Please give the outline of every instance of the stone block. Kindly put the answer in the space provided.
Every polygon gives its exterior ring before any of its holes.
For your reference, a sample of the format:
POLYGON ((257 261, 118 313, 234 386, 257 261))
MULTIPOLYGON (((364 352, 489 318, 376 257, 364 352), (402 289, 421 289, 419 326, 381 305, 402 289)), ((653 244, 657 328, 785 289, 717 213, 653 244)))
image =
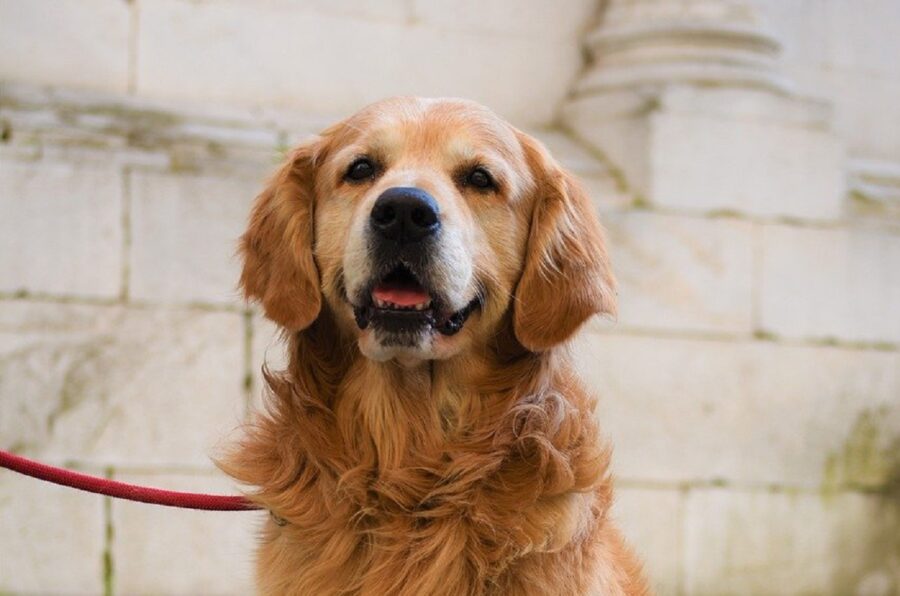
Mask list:
POLYGON ((3 161, 0 171, 0 265, 0 292, 13 293, 23 291, 33 293, 106 298, 119 296, 122 274, 122 179, 118 168, 75 163, 3 161))
POLYGON ((900 511, 895 500, 877 496, 849 493, 840 495, 800 494, 740 491, 713 489, 691 491, 687 499, 685 546, 686 563, 685 592, 690 594, 781 595, 819 594, 841 596, 847 594, 884 595, 895 594, 900 590, 900 511))
POLYGON ((407 0, 384 0, 376 3, 368 2, 364 0, 289 0, 281 3, 283 8, 295 12, 306 12, 320 15, 367 21, 407 22, 413 18, 411 3, 407 0))
POLYGON ((183 310, 154 310, 7 301, 0 303, 0 444, 39 457, 110 464, 210 467, 209 455, 220 440, 241 421, 245 408, 244 383, 243 321, 239 314, 183 310))
POLYGON ((662 596, 682 594, 681 581, 683 558, 683 493, 676 489, 654 489, 616 486, 612 517, 644 564, 645 573, 653 585, 654 593, 662 596))
POLYGON ((263 189, 263 175, 258 179, 217 174, 192 174, 141 172, 132 173, 130 297, 141 301, 226 304, 241 304, 237 283, 241 271, 237 255, 238 239, 246 227, 253 199, 263 189))
POLYGON ((780 336, 795 338, 838 339, 848 341, 900 343, 900 244, 900 235, 865 228, 849 229, 815 229, 769 224, 763 228, 762 240, 763 252, 761 272, 760 325, 765 332, 780 336))
POLYGON ((636 194, 651 204, 669 210, 706 213, 737 213, 763 217, 787 217, 829 221, 840 217, 844 193, 843 150, 837 138, 826 128, 827 114, 821 105, 757 91, 730 88, 712 89, 673 86, 654 94, 637 91, 606 92, 578 98, 565 107, 566 124, 606 154, 623 173, 636 194))
MULTIPOLYGON (((255 532, 267 514, 262 512, 219 512, 183 510, 115 500, 112 506, 112 517, 115 531, 112 547, 114 570, 113 586, 116 594, 143 595, 157 594, 178 595, 240 595, 253 593, 253 558, 257 541, 255 532)), ((240 494, 235 484, 220 476, 162 473, 158 474, 146 473, 115 476, 123 481, 184 491, 220 494, 240 494)))
POLYGON ((327 16, 286 9, 274 3, 192 3, 170 0, 161 0, 142 5, 137 67, 137 85, 140 95, 197 102, 225 102, 234 105, 288 107, 298 111, 344 116, 377 99, 394 95, 460 96, 478 100, 522 125, 549 122, 582 63, 576 40, 544 39, 529 35, 511 36, 486 35, 482 32, 439 29, 419 23, 400 23, 327 16), (497 73, 502 73, 503 85, 497 85, 497 73))
POLYGON ((900 435, 900 409, 896 397, 900 388, 900 357, 899 353, 817 346, 786 346, 768 342, 697 340, 585 333, 578 343, 574 354, 587 383, 600 397, 598 412, 603 432, 610 437, 615 448, 612 467, 625 480, 674 483, 715 482, 814 488, 825 486, 863 486, 870 490, 891 485, 900 435))
POLYGON ((828 100, 834 107, 834 127, 852 155, 896 161, 900 155, 900 135, 889 133, 900 128, 900 107, 896 98, 900 95, 900 66, 894 58, 894 52, 886 51, 886 40, 896 39, 900 33, 900 5, 890 0, 871 0, 862 11, 857 3, 845 0, 788 2, 777 0, 756 0, 762 7, 762 16, 771 23, 784 49, 782 62, 786 72, 802 92, 828 100))
POLYGON ((724 211, 771 217, 779 216, 830 220, 840 217, 844 188, 842 174, 843 156, 837 140, 831 133, 786 125, 782 123, 712 117, 706 114, 661 113, 652 120, 651 158, 652 168, 648 200, 661 207, 689 211, 724 211))
POLYGON ((595 151, 590 150, 567 133, 554 129, 531 129, 524 131, 539 140, 559 163, 570 172, 580 177, 596 178, 609 175, 609 169, 607 165, 595 151))
POLYGON ((866 10, 860 10, 859 4, 850 0, 831 0, 826 3, 829 29, 823 32, 828 38, 827 66, 840 70, 871 73, 900 82, 900 63, 894 59, 894 52, 886 50, 886 46, 900 38, 900 4, 889 0, 871 0, 866 5, 866 10))
POLYGON ((131 5, 126 2, 111 2, 104 0, 0 0, 0 78, 9 81, 17 81, 43 85, 54 85, 115 92, 127 91, 128 81, 130 18, 131 5))
POLYGON ((712 333, 750 333, 752 326, 752 302, 754 229, 751 224, 731 219, 713 220, 635 212, 607 214, 604 219, 613 266, 619 285, 619 326, 643 329, 658 329, 712 333))
POLYGON ((900 127, 900 78, 875 75, 866 71, 845 69, 837 69, 826 73, 823 84, 827 91, 827 95, 835 104, 834 128, 844 140, 850 155, 900 162, 900 134, 895 133, 900 127))
POLYGON ((589 0, 566 0, 554 3, 507 0, 497 1, 486 4, 471 0, 455 3, 453 9, 448 9, 447 5, 433 0, 413 0, 413 12, 416 19, 426 24, 437 28, 464 31, 475 31, 495 35, 527 35, 542 38, 574 40, 578 37, 584 27, 597 13, 597 5, 589 0))
POLYGON ((103 593, 103 559, 105 527, 103 497, 49 484, 2 470, 0 474, 0 550, 0 591, 4 594, 33 594, 78 595, 103 593))

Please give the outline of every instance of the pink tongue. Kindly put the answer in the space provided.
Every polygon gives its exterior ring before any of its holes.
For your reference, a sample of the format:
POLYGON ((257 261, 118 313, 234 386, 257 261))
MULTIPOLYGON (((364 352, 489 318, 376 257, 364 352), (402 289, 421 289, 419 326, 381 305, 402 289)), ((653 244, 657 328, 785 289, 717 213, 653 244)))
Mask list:
POLYGON ((414 306, 430 301, 430 295, 420 288, 401 287, 388 284, 379 284, 373 290, 372 294, 374 298, 401 306, 414 306))

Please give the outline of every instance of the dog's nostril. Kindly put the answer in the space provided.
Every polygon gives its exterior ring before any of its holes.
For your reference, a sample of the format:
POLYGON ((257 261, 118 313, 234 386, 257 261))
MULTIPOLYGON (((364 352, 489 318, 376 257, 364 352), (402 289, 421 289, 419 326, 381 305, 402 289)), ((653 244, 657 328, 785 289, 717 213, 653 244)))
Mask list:
POLYGON ((412 211, 411 218, 416 225, 424 227, 430 226, 436 223, 437 219, 437 214, 433 211, 420 208, 416 208, 412 211))
POLYGON ((412 187, 395 187, 387 190, 377 199, 370 215, 371 227, 384 238, 401 243, 418 242, 436 233, 440 226, 438 204, 426 191, 412 187))
POLYGON ((389 205, 376 206, 376 207, 372 213, 372 219, 375 223, 384 225, 392 222, 396 216, 394 208, 389 205))

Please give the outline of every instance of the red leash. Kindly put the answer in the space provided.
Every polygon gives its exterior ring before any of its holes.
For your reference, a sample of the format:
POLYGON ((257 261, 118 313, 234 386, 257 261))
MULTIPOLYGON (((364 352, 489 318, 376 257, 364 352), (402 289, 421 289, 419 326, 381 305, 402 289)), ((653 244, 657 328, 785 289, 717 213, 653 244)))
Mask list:
POLYGON ((223 511, 255 510, 260 508, 244 497, 183 492, 140 486, 55 467, 0 450, 0 468, 6 468, 19 473, 53 483, 97 494, 139 502, 189 509, 223 511))

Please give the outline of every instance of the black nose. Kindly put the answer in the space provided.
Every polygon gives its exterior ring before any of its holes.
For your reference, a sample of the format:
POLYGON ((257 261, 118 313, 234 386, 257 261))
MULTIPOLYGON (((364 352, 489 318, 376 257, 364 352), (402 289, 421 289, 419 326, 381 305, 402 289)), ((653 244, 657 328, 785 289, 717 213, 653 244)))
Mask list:
POLYGON ((401 243, 411 243, 420 241, 436 233, 440 226, 438 205, 431 195, 420 189, 412 187, 395 187, 387 190, 377 199, 370 215, 370 224, 375 231, 385 238, 401 243))

